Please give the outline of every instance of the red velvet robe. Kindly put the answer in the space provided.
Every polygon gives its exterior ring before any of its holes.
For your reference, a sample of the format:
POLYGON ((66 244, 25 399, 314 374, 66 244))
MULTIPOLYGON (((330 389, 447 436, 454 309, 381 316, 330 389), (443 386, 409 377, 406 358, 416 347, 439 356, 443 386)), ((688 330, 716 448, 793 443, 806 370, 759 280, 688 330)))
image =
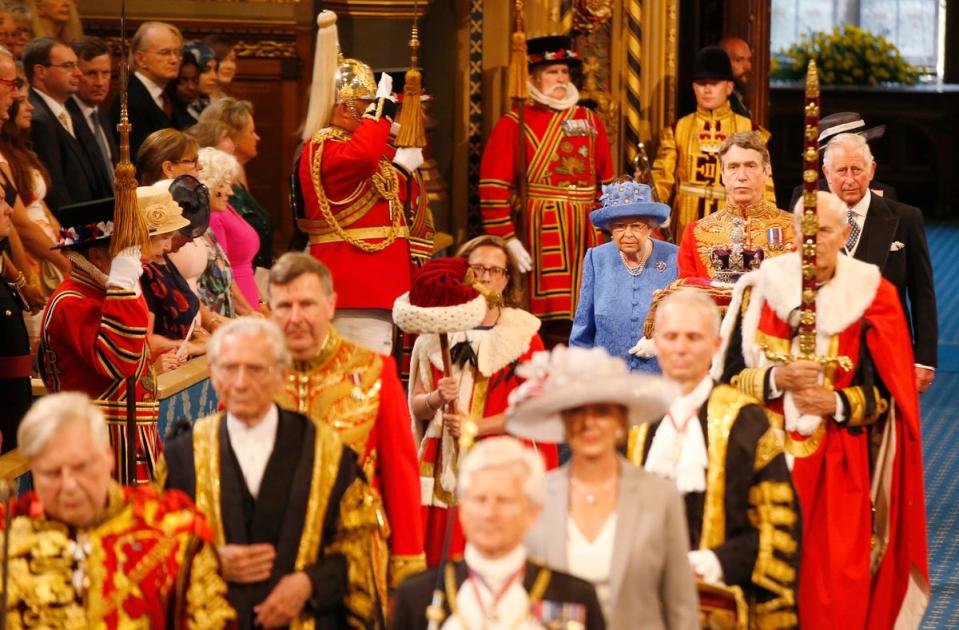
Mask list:
MULTIPOLYGON (((492 416, 505 412, 509 394, 524 381, 514 374, 514 367, 529 360, 535 352, 544 350, 543 342, 537 333, 540 321, 523 310, 504 308, 496 326, 486 331, 479 330, 449 335, 452 346, 468 338, 477 346, 478 365, 475 369, 467 362, 465 371, 458 365, 453 365, 453 375, 460 379, 460 397, 457 403, 458 411, 474 419, 492 416)), ((445 529, 452 512, 447 507, 454 502, 448 475, 456 475, 455 454, 444 443, 446 434, 442 427, 442 414, 439 410, 428 427, 420 443, 419 453, 422 500, 426 533, 425 546, 427 566, 435 566, 440 562, 445 529)), ((417 339, 413 352, 411 382, 418 382, 427 392, 436 388, 435 383, 443 376, 437 336, 423 335, 417 339)), ((558 467, 558 450, 555 444, 526 442, 541 454, 548 470, 558 467)), ((454 522, 450 558, 462 557, 465 541, 457 518, 454 522)))
MULTIPOLYGON (((878 274, 878 268, 841 256, 837 277, 845 268, 870 269, 846 282, 847 299, 840 302, 835 294, 824 300, 822 288, 817 299, 817 310, 861 311, 845 317, 854 321, 828 338, 829 356, 848 356, 854 363, 850 372, 837 367, 825 371, 834 391, 844 391, 851 386, 864 350, 876 368, 878 380, 888 391, 892 412, 879 419, 891 424, 889 435, 895 439, 894 455, 887 467, 870 464, 870 431, 849 425, 858 418, 850 417, 842 428, 831 418, 822 419, 822 430, 805 437, 796 432, 787 433, 786 448, 796 456, 792 472, 803 513, 803 530, 799 596, 799 618, 803 628, 892 628, 900 617, 908 626, 918 627, 929 593, 919 407, 909 333, 896 289, 878 274), (870 567, 875 521, 888 528, 877 544, 887 544, 874 570, 870 567), (875 517, 869 488, 879 475, 886 489, 877 500, 875 517)), ((763 295, 769 295, 768 286, 755 288, 749 301, 763 300, 758 319, 743 314, 742 339, 768 344, 774 351, 789 351, 793 332, 782 316, 785 309, 783 299, 764 300, 763 295)), ((771 422, 782 422, 782 398, 766 403, 771 422)), ((733 317, 741 311, 737 296, 728 311, 733 317)), ((791 280, 769 274, 774 284, 791 280)), ((747 366, 755 367, 758 361, 746 359, 747 366)), ((758 274, 771 271, 768 262, 758 274)))

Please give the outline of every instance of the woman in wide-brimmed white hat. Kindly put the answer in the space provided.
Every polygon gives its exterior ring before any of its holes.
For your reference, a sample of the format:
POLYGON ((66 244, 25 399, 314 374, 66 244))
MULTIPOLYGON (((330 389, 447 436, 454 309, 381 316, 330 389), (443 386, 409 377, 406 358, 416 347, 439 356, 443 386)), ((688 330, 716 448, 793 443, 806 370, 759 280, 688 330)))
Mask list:
POLYGON ((526 537, 529 553, 555 568, 588 580, 595 586, 610 629, 699 628, 699 610, 693 575, 687 560, 688 538, 682 503, 675 486, 627 463, 616 450, 625 440, 630 427, 662 416, 675 394, 675 387, 660 377, 630 373, 622 359, 610 356, 603 348, 567 348, 559 346, 550 353, 540 353, 518 371, 528 379, 514 394, 506 419, 506 429, 511 434, 529 439, 567 442, 573 454, 570 462, 547 475, 547 491, 541 518, 526 537))

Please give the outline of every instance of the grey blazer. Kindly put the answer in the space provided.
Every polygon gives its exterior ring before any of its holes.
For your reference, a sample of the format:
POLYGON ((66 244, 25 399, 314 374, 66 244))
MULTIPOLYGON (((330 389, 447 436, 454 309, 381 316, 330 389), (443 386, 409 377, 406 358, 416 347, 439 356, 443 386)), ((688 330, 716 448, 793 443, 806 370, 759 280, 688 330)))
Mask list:
MULTIPOLYGON (((609 630, 696 630, 700 628, 698 599, 693 575, 687 559, 688 545, 687 526, 680 495, 672 482, 657 477, 620 459, 621 470, 613 558, 610 570, 610 610, 606 620, 609 630)), ((540 518, 527 535, 528 554, 550 567, 567 573, 567 545, 569 464, 547 474, 545 500, 540 518)))

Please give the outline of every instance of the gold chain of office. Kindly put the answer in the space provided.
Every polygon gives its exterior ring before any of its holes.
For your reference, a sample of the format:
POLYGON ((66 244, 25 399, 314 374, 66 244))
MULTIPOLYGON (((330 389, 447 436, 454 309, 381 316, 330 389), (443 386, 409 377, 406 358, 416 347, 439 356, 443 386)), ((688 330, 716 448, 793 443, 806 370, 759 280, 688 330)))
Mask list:
POLYGON ((311 166, 312 183, 317 196, 319 208, 322 216, 341 239, 367 253, 376 253, 390 246, 397 238, 401 229, 402 213, 394 205, 399 203, 399 182, 396 172, 387 160, 380 158, 378 172, 371 176, 370 183, 379 196, 388 202, 392 221, 389 232, 384 240, 374 245, 352 236, 337 221, 331 209, 321 181, 321 162, 323 145, 328 138, 334 138, 345 142, 349 140, 350 134, 344 130, 333 127, 328 127, 317 132, 312 138, 314 155, 311 166))

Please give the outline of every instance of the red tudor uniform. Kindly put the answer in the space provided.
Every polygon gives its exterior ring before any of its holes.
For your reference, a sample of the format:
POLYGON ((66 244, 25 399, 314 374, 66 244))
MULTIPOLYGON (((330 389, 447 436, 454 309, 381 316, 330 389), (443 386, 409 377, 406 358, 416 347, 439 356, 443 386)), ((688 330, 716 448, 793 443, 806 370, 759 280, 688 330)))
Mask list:
POLYGON ((51 297, 45 311, 42 324, 40 354, 45 386, 49 392, 82 391, 89 395, 105 414, 115 457, 115 476, 124 483, 149 483, 162 447, 157 427, 158 405, 155 398, 155 385, 147 347, 148 310, 143 297, 119 288, 106 288, 75 262, 73 275, 64 281, 51 297), (127 469, 127 447, 125 430, 127 394, 125 380, 129 376, 136 377, 138 461, 135 477, 127 469))
POLYGON ((276 400, 281 406, 307 415, 315 422, 333 427, 358 455, 360 464, 371 483, 382 495, 390 530, 390 584, 395 587, 405 576, 423 570, 423 532, 418 506, 419 487, 416 456, 408 412, 393 360, 340 337, 331 326, 321 352, 309 362, 295 362, 284 391, 276 400))
POLYGON ((353 134, 335 127, 328 127, 318 132, 306 143, 299 169, 307 219, 298 219, 298 227, 309 235, 311 254, 330 268, 338 295, 337 304, 338 309, 391 309, 395 298, 409 290, 412 259, 428 257, 432 250, 432 225, 418 179, 390 161, 396 151, 388 145, 391 122, 389 116, 375 117, 365 114, 353 134), (414 207, 412 227, 402 209, 409 193, 414 207), (416 236, 410 240, 411 228, 416 236))
MULTIPOLYGON (((508 405, 508 395, 524 381, 514 373, 514 367, 530 360, 535 352, 544 350, 543 342, 537 332, 540 326, 539 320, 523 310, 503 307, 497 325, 488 329, 475 329, 468 332, 449 334, 454 357, 453 374, 460 382, 457 406, 458 411, 475 420, 504 413, 508 405)), ((426 531, 427 565, 434 566, 441 561, 443 538, 449 513, 448 506, 453 499, 451 482, 455 479, 456 469, 453 454, 453 441, 442 429, 442 410, 438 410, 427 428, 420 445, 420 468, 426 531)), ((411 374, 426 391, 432 391, 443 376, 441 355, 438 337, 431 334, 418 337, 413 351, 411 374)), ((526 442, 542 454, 547 470, 558 466, 558 450, 555 444, 526 442)), ((455 521, 450 557, 462 556, 465 541, 458 521, 455 521)), ((412 388, 409 401, 412 407, 412 388)))
MULTIPOLYGON (((853 369, 827 368, 826 377, 842 401, 843 422, 825 417, 807 438, 796 431, 786 431, 786 450, 795 457, 792 473, 803 515, 802 553, 798 603, 803 628, 882 628, 919 626, 929 595, 918 398, 908 328, 894 287, 879 275, 878 267, 839 255, 835 276, 817 292, 817 352, 831 356, 846 356, 853 361, 853 369), (879 477, 878 494, 871 498, 870 489, 879 477)), ((728 347, 724 376, 745 392, 765 402, 771 423, 789 428, 790 415, 783 419, 783 399, 768 400, 770 363, 756 345, 760 339, 776 353, 796 351, 788 315, 799 301, 800 257, 793 252, 766 262, 758 272, 742 277, 723 325, 724 344, 740 329, 743 347, 728 347)))
POLYGON ((530 311, 545 321, 571 319, 577 303, 583 258, 587 249, 598 244, 598 233, 589 221, 589 213, 595 208, 598 186, 611 180, 612 170, 609 146, 604 127, 595 113, 579 105, 560 111, 535 103, 525 108, 524 121, 526 132, 525 148, 528 178, 528 207, 524 209, 524 233, 519 235, 511 218, 511 198, 516 192, 516 157, 519 127, 517 110, 510 112, 497 123, 487 143, 482 159, 479 191, 485 232, 508 239, 517 236, 527 245, 533 261, 530 279, 530 311))

